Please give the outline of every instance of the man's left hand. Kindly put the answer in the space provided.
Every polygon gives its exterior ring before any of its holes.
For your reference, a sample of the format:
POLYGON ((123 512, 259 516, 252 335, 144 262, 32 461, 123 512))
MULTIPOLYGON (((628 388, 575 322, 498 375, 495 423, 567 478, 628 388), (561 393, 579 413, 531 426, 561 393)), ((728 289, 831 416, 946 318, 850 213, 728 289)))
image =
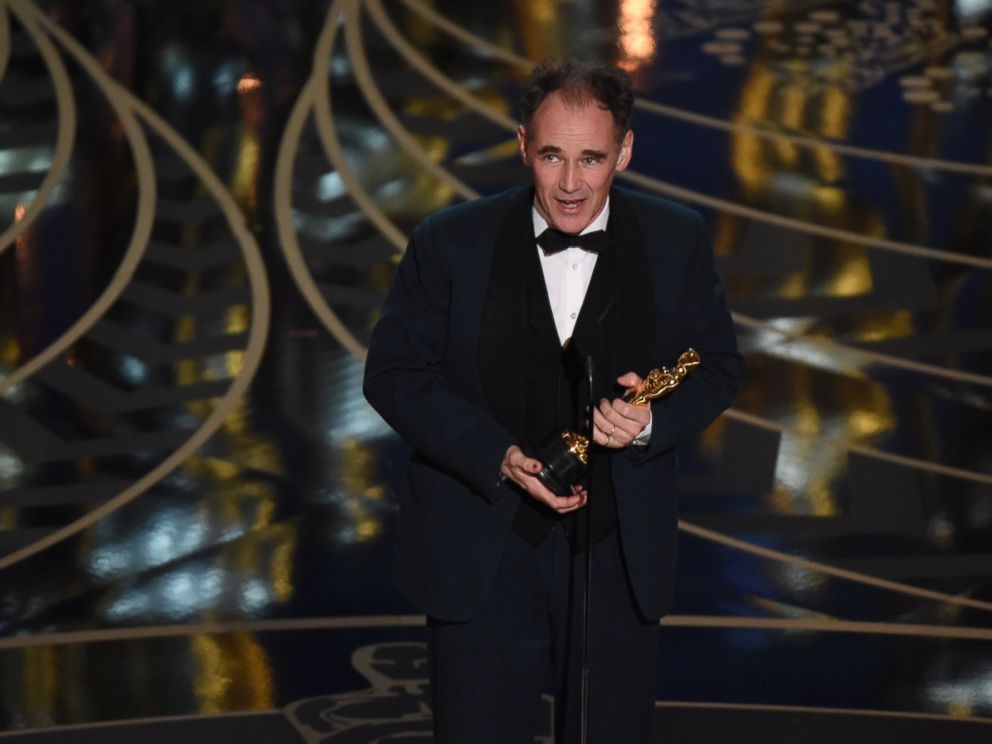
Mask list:
MULTIPOLYGON (((593 439, 599 445, 613 449, 619 449, 629 446, 651 420, 650 408, 646 406, 639 406, 628 403, 621 398, 616 398, 611 401, 601 400, 599 406, 593 410, 593 439)), ((629 390, 641 385, 642 380, 636 373, 630 372, 618 378, 617 382, 629 390)))

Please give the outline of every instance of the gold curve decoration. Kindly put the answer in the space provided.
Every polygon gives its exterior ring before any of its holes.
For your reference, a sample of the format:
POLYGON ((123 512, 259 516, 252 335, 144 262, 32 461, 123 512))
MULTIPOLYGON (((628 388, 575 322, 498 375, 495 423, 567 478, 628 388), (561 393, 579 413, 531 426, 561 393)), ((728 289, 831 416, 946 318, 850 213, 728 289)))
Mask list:
MULTIPOLYGON (((764 139, 782 141, 795 146, 810 149, 827 148, 843 155, 870 160, 875 160, 910 167, 920 167, 979 176, 992 176, 992 166, 988 165, 910 155, 890 151, 852 146, 825 139, 779 132, 760 127, 739 124, 641 98, 636 98, 635 106, 655 115, 678 120, 708 128, 749 135, 764 139)), ((420 0, 400 0, 408 7, 448 34, 474 48, 514 66, 530 69, 536 62, 497 45, 477 35, 426 5, 420 0)))
MULTIPOLYGON (((0 235, 0 255, 35 221, 45 207, 68 168, 74 145, 77 122, 75 102, 68 73, 56 48, 32 20, 12 8, 13 12, 35 44, 49 72, 55 95, 57 111, 57 125, 55 146, 51 164, 41 184, 19 220, 8 226, 0 235)), ((7 12, 0 12, 3 19, 0 23, 0 54, 8 53, 10 41, 7 12)), ((2 80, 6 58, 6 54, 0 62, 0 80, 2 80)))
MULTIPOLYGON (((374 202, 345 160, 334 128, 330 110, 329 80, 326 73, 336 39, 340 18, 345 11, 344 0, 333 0, 314 51, 312 71, 291 112, 278 150, 274 183, 274 209, 282 253, 301 295, 324 326, 350 353, 363 363, 366 355, 365 347, 344 324, 322 294, 308 268, 296 235, 292 212, 292 175, 302 130, 310 114, 314 112, 320 94, 327 98, 326 122, 331 132, 319 132, 322 120, 315 122, 325 153, 342 180, 348 193, 367 217, 374 202)), ((402 233, 386 219, 386 228, 369 216, 373 224, 400 251, 404 245, 402 233)))
MULTIPOLYGON (((785 217, 698 192, 630 170, 617 173, 617 178, 628 181, 655 192, 665 194, 685 202, 703 205, 716 210, 801 233, 927 259, 982 268, 992 268, 992 259, 882 238, 878 238, 789 217, 785 217)), ((505 129, 515 132, 517 124, 508 117, 494 110, 461 85, 445 75, 401 35, 378 0, 366 0, 366 7, 379 29, 394 48, 405 60, 433 83, 467 107, 505 129)))
POLYGON ((764 429, 807 439, 814 438, 841 449, 911 468, 988 485, 992 485, 992 474, 949 466, 918 458, 901 455, 858 444, 847 439, 837 438, 821 434, 807 432, 732 408, 725 411, 724 416, 764 429))
POLYGON ((720 212, 731 214, 751 220, 780 227, 795 232, 838 241, 858 244, 870 248, 937 261, 985 269, 992 268, 992 259, 950 251, 944 251, 926 246, 878 237, 867 236, 851 231, 810 222, 792 217, 786 217, 681 187, 675 184, 643 174, 628 170, 617 174, 618 177, 648 189, 682 201, 702 205, 720 212))
MULTIPOLYGON (((292 215, 292 183, 293 167, 302 130, 312 109, 316 91, 312 77, 304 86, 292 110, 286 125, 278 153, 274 181, 274 207, 277 231, 286 263, 301 295, 324 326, 353 356, 364 362, 366 349, 344 324, 327 302, 309 271, 296 236, 292 215)), ((354 187, 342 173, 342 180, 351 194, 354 187)))
MULTIPOLYGON (((355 615, 322 617, 201 622, 26 634, 0 638, 0 651, 31 647, 159 639, 209 634, 289 632, 321 630, 346 630, 427 626, 426 616, 418 614, 398 615, 355 615)), ((778 632, 804 632, 875 635, 920 638, 937 638, 953 640, 992 640, 992 628, 951 626, 905 623, 729 616, 693 615, 668 615, 657 623, 663 628, 730 629, 764 630, 778 632)))
MULTIPOLYGON (((328 20, 316 47, 314 57, 313 82, 315 89, 314 111, 318 134, 328 158, 338 171, 348 187, 350 195, 363 211, 375 205, 374 200, 348 165, 333 121, 330 92, 329 66, 338 28, 338 18, 349 11, 358 12, 353 0, 335 0, 328 15, 328 20)), ((375 226, 400 250, 404 249, 407 237, 389 220, 375 226)))
POLYGON ((734 710, 768 712, 807 713, 831 715, 850 715, 854 716, 939 721, 958 723, 992 724, 992 718, 962 715, 892 711, 868 709, 826 707, 764 704, 741 704, 717 702, 687 701, 655 701, 655 707, 718 710, 734 710))
POLYGON ((89 731, 109 729, 117 729, 123 726, 141 726, 162 723, 170 723, 205 720, 218 720, 235 717, 242 718, 249 716, 269 716, 278 709, 265 707, 219 713, 206 713, 168 716, 142 717, 77 724, 56 725, 34 728, 25 728, 0 732, 0 740, 10 737, 21 737, 34 734, 55 733, 62 738, 65 733, 71 731, 89 731))
MULTIPOLYGON (((809 713, 817 715, 845 715, 872 718, 919 720, 969 724, 992 724, 992 718, 964 715, 894 711, 873 709, 767 704, 751 704, 701 701, 677 701, 655 700, 655 708, 717 710, 781 713, 809 713)), ((8 732, 0 732, 0 739, 11 737, 22 737, 27 734, 62 733, 69 731, 91 731, 118 727, 122 725, 144 725, 209 720, 220 720, 233 717, 243 718, 247 716, 267 716, 282 709, 264 707, 220 713, 207 713, 167 716, 129 718, 125 721, 109 721, 20 729, 8 732)))
POLYGON ((373 75, 369 66, 361 33, 361 8, 357 0, 350 0, 351 12, 347 14, 345 26, 345 37, 350 61, 355 79, 367 103, 384 127, 396 140, 405 152, 433 176, 449 186, 464 199, 469 200, 477 198, 480 194, 454 175, 445 167, 428 156, 393 112, 375 84, 373 75))
POLYGON ((22 18, 35 21, 53 35, 86 71, 102 92, 120 120, 133 154, 137 178, 138 201, 134 229, 123 257, 108 285, 91 306, 65 331, 47 347, 0 380, 0 393, 30 376, 63 353, 98 322, 125 290, 145 252, 153 227, 156 191, 153 162, 146 138, 132 111, 127 107, 125 90, 109 77, 100 66, 71 35, 66 33, 26 0, 8 0, 10 7, 22 18))
MULTIPOLYGON (((241 370, 214 408, 187 440, 154 468, 116 495, 76 520, 32 543, 0 558, 0 571, 76 534, 139 496, 170 473, 209 439, 223 424, 225 419, 235 408, 246 391, 260 363, 268 330, 270 307, 268 283, 260 250, 239 208, 222 182, 195 150, 161 117, 132 93, 115 84, 114 92, 119 107, 128 109, 132 117, 135 113, 187 164, 219 206, 242 253, 249 283, 252 318, 241 370)), ((49 31, 83 63, 89 67, 97 65, 85 50, 65 31, 45 18, 44 23, 49 31)))
MULTIPOLYGON (((772 333, 797 342, 828 350, 840 350, 860 357, 868 361, 892 367, 901 368, 927 375, 983 386, 992 386, 992 376, 983 375, 915 361, 842 343, 828 338, 818 337, 784 330, 770 323, 736 312, 731 312, 735 324, 766 333, 772 333)), ((803 360, 795 360, 804 364, 803 360)))
POLYGON ((679 529, 704 540, 779 562, 786 562, 798 567, 823 573, 837 578, 856 582, 882 589, 942 603, 992 612, 992 602, 988 602, 923 588, 908 584, 879 578, 863 573, 840 568, 822 562, 809 560, 784 552, 768 548, 709 529, 684 520, 679 520, 679 529))

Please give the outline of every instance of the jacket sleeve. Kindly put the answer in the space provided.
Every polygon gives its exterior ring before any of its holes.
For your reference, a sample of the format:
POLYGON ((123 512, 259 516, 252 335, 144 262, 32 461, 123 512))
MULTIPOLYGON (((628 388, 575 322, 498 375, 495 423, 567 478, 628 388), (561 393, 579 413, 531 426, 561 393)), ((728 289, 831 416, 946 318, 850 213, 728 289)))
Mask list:
POLYGON ((702 218, 696 214, 694 244, 684 281, 684 305, 687 309, 685 339, 700 354, 701 364, 690 372, 679 386, 667 396, 652 402, 652 433, 648 447, 628 447, 629 457, 636 463, 647 461, 702 431, 730 406, 737 392, 745 361, 738 351, 732 319, 726 307, 724 289, 714 269, 712 252, 702 218))
POLYGON ((499 469, 506 451, 515 441, 484 406, 472 401, 445 381, 442 365, 448 334, 452 278, 440 247, 434 240, 432 224, 429 218, 417 227, 401 260, 378 322, 371 337, 366 363, 363 390, 368 401, 400 436, 422 455, 460 479, 489 501, 494 501, 506 490, 500 488, 499 469))

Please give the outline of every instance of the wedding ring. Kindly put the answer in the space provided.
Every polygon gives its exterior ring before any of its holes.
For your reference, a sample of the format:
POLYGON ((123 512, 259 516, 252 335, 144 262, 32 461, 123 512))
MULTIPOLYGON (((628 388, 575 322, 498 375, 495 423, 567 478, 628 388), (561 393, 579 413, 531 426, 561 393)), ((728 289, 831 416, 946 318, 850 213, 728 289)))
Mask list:
POLYGON ((613 426, 611 430, 610 435, 612 437, 616 430, 616 426, 614 423, 613 426))
POLYGON ((606 446, 608 447, 610 444, 612 440, 612 434, 610 434, 607 439, 606 446))

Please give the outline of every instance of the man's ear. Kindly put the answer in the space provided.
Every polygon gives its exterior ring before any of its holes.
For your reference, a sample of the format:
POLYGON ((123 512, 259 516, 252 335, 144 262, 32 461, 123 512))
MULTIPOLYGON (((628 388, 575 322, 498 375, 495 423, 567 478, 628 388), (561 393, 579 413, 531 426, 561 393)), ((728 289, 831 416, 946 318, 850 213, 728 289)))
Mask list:
POLYGON ((620 171, 625 170, 629 163, 632 155, 633 137, 633 130, 628 130, 621 143, 620 150, 618 157, 616 170, 620 171))
POLYGON ((527 143, 526 130, 522 124, 517 127, 517 134, 520 152, 523 163, 529 166, 527 150, 527 143))

